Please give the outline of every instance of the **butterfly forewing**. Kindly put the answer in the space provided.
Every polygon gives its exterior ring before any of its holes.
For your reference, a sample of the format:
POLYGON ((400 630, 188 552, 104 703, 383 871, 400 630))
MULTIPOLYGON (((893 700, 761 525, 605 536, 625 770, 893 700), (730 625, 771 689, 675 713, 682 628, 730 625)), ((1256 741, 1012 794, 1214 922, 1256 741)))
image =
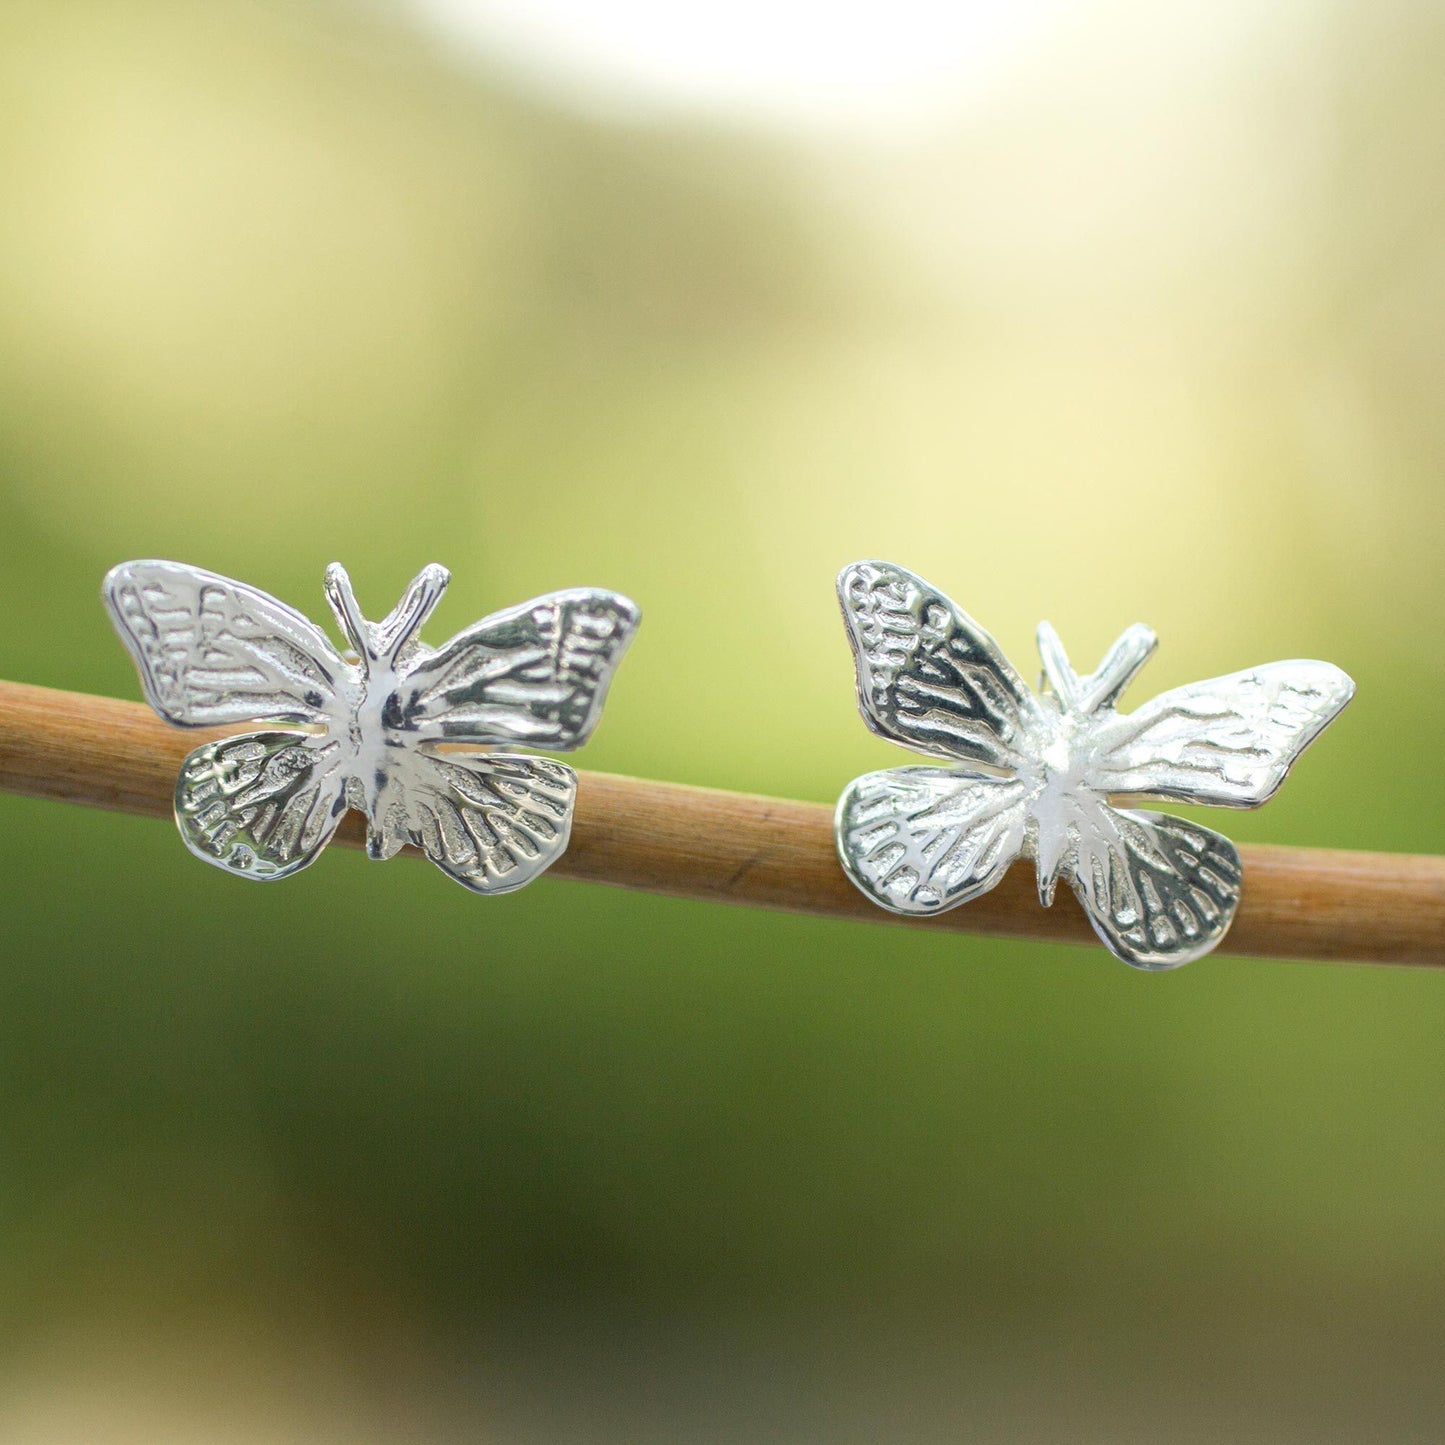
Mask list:
POLYGON ((165 561, 136 561, 119 565, 106 576, 102 595, 118 632, 137 663, 147 700, 162 717, 176 725, 200 727, 267 721, 331 726, 344 713, 343 700, 354 686, 349 669, 325 635, 304 616, 255 588, 203 570, 165 561))
POLYGON ((1027 721, 1036 705, 1028 689, 989 635, 949 599, 907 569, 882 562, 858 562, 844 569, 838 579, 839 597, 856 663, 859 706, 870 729, 889 740, 935 756, 1001 768, 1017 767, 1026 746, 1027 721))
POLYGON ((1271 798, 1302 751, 1348 702, 1354 691, 1350 677, 1328 662, 1286 660, 1164 692, 1134 712, 1110 718, 1099 730, 1088 784, 1102 794, 1154 796, 1213 806, 1253 807, 1271 798))
POLYGON ((191 851, 204 860, 239 875, 259 879, 275 879, 294 873, 312 862, 332 836, 346 806, 339 743, 291 733, 254 733, 210 743, 192 752, 183 763, 175 794, 175 812, 180 832, 191 851))
POLYGON ((834 823, 841 857, 850 879, 872 899, 895 912, 932 914, 966 902, 994 887, 1020 852, 1025 836, 1025 789, 1021 783, 1006 777, 969 777, 937 768, 907 767, 868 774, 851 782, 840 799, 834 823))
POLYGON ((410 665, 396 691, 394 714, 400 727, 417 730, 424 738, 481 744, 521 744, 556 751, 572 750, 585 742, 598 721, 610 678, 635 632, 640 612, 628 599, 607 591, 579 589, 547 595, 484 619, 410 665))
POLYGON ((1196 824, 1158 813, 1116 809, 1102 802, 1079 810, 1072 832, 1073 846, 1065 862, 1068 877, 1096 932, 1117 956, 1136 967, 1155 970, 1173 968, 1208 953, 1226 933, 1238 905, 1242 866, 1238 851, 1226 837, 1196 824))

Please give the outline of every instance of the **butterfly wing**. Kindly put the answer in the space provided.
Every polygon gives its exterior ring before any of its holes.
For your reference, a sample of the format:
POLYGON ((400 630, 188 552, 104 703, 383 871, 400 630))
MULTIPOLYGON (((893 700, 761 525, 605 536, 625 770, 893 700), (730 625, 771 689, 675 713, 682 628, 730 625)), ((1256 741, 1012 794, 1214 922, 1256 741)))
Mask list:
POLYGON ((1166 970, 1198 958, 1216 946, 1229 927, 1238 904, 1243 864, 1230 840, 1205 827, 1159 813, 1117 809, 1099 802, 1078 808, 1070 823, 1071 846, 1061 866, 1097 933, 1114 954, 1137 969, 1166 970))
POLYGON ((132 561, 113 568, 104 579, 103 598, 114 625, 137 664, 147 700, 166 721, 191 728, 259 721, 328 724, 338 717, 354 683, 352 673, 325 635, 304 616, 257 589, 198 568, 166 561, 132 561))
POLYGON ((409 752, 379 804, 368 841, 368 850, 374 858, 390 857, 407 842, 418 847, 449 876, 479 893, 504 893, 522 887, 543 872, 567 848, 577 779, 569 767, 547 758, 498 754, 473 755, 409 752))
POLYGON ((859 889, 886 909, 907 914, 931 914, 963 904, 996 886, 1024 843, 1026 789, 1015 779, 990 776, 968 777, 950 771, 927 767, 908 767, 869 774, 854 780, 842 793, 835 816, 835 838, 846 873, 859 889))
POLYGON ((597 589, 573 589, 544 596, 486 618, 431 653, 423 650, 405 670, 390 710, 395 726, 420 732, 423 740, 500 745, 520 744, 566 752, 583 744, 597 724, 610 680, 637 627, 641 615, 635 604, 619 594, 597 589))
POLYGON ((1032 694, 989 635, 949 599, 908 570, 885 562, 863 561, 844 568, 838 579, 839 598, 855 659, 859 708, 870 730, 889 740, 938 757, 1002 768, 1016 768, 1028 752, 1028 723, 1037 705, 1032 694))
POLYGON ((340 743, 290 732, 248 734, 203 745, 184 760, 175 793, 175 816, 186 846, 202 860, 242 876, 268 880, 287 876, 311 864, 330 839, 346 807, 340 743))
POLYGON ((1285 661, 1167 691, 1134 712, 1104 721, 1097 735, 1088 785, 1101 793, 1145 795, 1224 807, 1253 807, 1271 798, 1300 754, 1349 701, 1355 685, 1341 669, 1320 661, 1285 661))

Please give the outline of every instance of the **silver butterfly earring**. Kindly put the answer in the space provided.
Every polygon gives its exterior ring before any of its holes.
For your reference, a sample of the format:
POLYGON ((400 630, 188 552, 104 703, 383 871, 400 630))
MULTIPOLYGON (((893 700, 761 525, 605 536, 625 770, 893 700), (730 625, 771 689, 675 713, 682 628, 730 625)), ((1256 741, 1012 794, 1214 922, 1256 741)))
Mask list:
POLYGON ((529 883, 557 858, 567 846, 576 789, 576 773, 558 761, 501 751, 516 745, 566 752, 586 742, 599 718, 608 684, 640 621, 636 604, 612 591, 581 589, 552 593, 490 616, 432 650, 417 635, 448 585, 449 572, 434 564, 423 569, 390 614, 378 624, 363 619, 345 569, 333 563, 326 573, 326 597, 354 653, 343 658, 324 633, 298 612, 255 588, 185 564, 150 560, 122 563, 105 576, 102 599, 138 667, 146 698, 163 719, 182 728, 278 723, 291 729, 253 732, 205 744, 185 758, 175 792, 175 816, 185 844, 202 860, 242 876, 265 880, 286 877, 315 861, 349 806, 367 815, 369 857, 385 860, 411 842, 462 885, 481 893, 505 893, 529 883))
POLYGON ((1223 938, 1238 905, 1242 869, 1234 844, 1208 828, 1162 814, 1115 807, 1110 799, 1132 796, 1235 808, 1256 807, 1274 794, 1298 756, 1349 701, 1355 685, 1341 669, 1320 661, 1281 661, 1165 692, 1129 715, 1116 712, 1115 703, 1157 645, 1153 631, 1139 624, 1127 630, 1088 677, 1075 674, 1051 625, 1038 626, 1045 688, 1031 692, 988 634, 948 598, 905 568, 866 560, 843 569, 837 587, 856 666, 859 710, 874 733, 938 760, 938 764, 880 771, 854 780, 840 797, 835 818, 836 845, 848 877, 877 904, 901 914, 932 914, 967 902, 993 888, 1018 856, 1035 860, 1040 901, 1048 906, 1061 876, 1073 888, 1101 939, 1123 961, 1141 969, 1169 969, 1204 955, 1223 938))

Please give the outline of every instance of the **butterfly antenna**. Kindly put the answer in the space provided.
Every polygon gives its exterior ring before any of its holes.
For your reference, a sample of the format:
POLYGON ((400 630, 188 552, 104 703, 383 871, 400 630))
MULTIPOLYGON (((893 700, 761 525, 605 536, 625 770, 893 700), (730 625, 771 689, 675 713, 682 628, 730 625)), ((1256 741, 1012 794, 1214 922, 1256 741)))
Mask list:
POLYGON ((1048 621, 1041 621, 1037 630, 1037 643, 1043 666, 1045 676, 1055 695, 1067 710, 1074 711, 1078 708, 1078 679, 1069 661, 1058 633, 1048 621))
POLYGON ((449 584, 450 574, 446 567, 433 563, 426 566, 411 583, 395 608, 376 628, 379 655, 392 660, 414 638, 437 605, 449 584))
POLYGON ((1081 705, 1084 713, 1092 713, 1116 701, 1157 647, 1157 637, 1153 630, 1142 624, 1135 624, 1127 629, 1110 649, 1094 673, 1083 681, 1081 705))
POLYGON ((369 627, 361 613, 347 572, 340 563, 334 562, 328 566, 325 576, 325 590, 328 601, 340 627, 355 651, 364 657, 370 652, 368 632, 369 627))

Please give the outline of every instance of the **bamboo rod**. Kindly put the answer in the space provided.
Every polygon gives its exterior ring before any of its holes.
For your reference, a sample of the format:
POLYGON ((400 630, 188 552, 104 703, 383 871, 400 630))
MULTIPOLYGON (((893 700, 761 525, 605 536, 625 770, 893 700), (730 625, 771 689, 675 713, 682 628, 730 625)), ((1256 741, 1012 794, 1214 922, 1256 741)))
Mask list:
MULTIPOLYGON (((550 871, 558 876, 670 895, 850 919, 991 935, 1078 943, 1094 939, 1083 912, 1065 889, 1051 910, 1038 905, 1030 865, 1015 866, 999 887, 973 903, 929 919, 908 920, 884 912, 854 889, 837 864, 827 806, 582 771, 571 845, 550 871)), ((1224 952, 1268 957, 1445 966, 1445 858, 1283 847, 1241 847, 1245 868, 1242 900, 1224 952)), ((148 816, 168 817, 179 764, 186 753, 216 733, 173 730, 141 704, 0 681, 0 790, 148 816)), ((350 813, 336 839, 349 847, 362 844, 362 819, 350 813)))

